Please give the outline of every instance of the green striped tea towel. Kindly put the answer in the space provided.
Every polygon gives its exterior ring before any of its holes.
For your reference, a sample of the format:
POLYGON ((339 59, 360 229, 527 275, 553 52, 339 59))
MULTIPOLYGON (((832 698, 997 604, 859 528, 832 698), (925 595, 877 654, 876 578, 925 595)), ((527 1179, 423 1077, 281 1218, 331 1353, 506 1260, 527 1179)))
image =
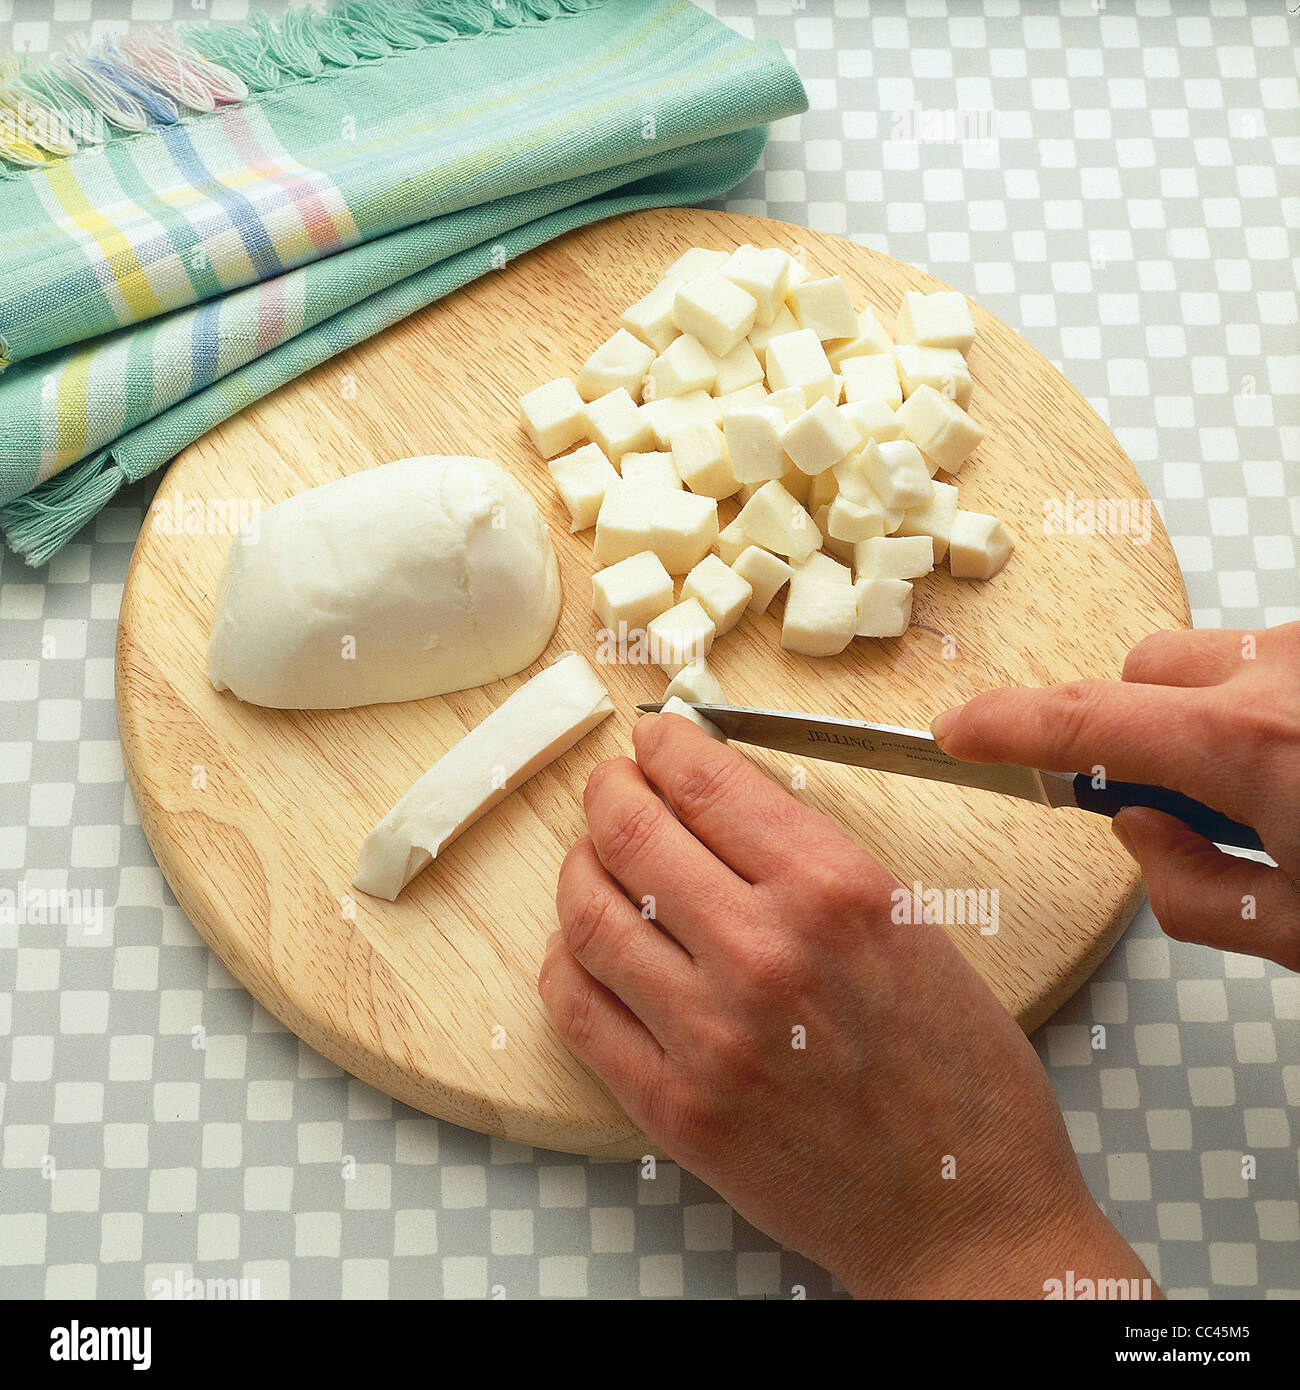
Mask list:
POLYGON ((802 85, 777 47, 751 43, 683 0, 346 0, 327 11, 296 10, 275 24, 259 13, 250 27, 142 31, 41 67, 14 65, 0 78, 0 522, 11 545, 32 564, 42 564, 127 482, 139 480, 241 407, 500 264, 563 232, 627 210, 711 200, 732 187, 756 165, 771 120, 807 109, 802 85))

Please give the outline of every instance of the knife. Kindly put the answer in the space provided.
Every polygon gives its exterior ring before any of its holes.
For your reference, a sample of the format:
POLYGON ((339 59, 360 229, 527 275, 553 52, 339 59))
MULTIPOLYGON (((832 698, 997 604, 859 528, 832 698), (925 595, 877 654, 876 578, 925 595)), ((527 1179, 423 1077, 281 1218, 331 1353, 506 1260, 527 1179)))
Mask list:
MULTIPOLYGON (((1170 814, 1206 838, 1218 844, 1263 852, 1262 843, 1254 830, 1193 799, 1164 787, 1108 779, 1097 787, 1089 774, 1050 771, 1003 763, 972 763, 948 756, 928 732, 880 724, 783 711, 695 702, 691 707, 718 727, 729 740, 839 763, 998 792, 1052 807, 1075 807, 1111 817, 1127 806, 1144 806, 1170 814)), ((662 703, 638 704, 641 712, 660 712, 662 703)))

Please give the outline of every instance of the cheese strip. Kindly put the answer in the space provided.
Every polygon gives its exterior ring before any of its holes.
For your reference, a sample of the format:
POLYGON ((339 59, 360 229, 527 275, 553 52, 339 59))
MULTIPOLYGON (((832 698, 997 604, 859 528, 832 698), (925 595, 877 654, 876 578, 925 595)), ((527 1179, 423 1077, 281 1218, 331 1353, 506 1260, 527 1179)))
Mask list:
POLYGON ((585 658, 570 651, 518 689, 419 778, 365 838, 353 884, 358 890, 390 901, 454 839, 519 786, 575 744, 614 710, 607 691, 585 658))

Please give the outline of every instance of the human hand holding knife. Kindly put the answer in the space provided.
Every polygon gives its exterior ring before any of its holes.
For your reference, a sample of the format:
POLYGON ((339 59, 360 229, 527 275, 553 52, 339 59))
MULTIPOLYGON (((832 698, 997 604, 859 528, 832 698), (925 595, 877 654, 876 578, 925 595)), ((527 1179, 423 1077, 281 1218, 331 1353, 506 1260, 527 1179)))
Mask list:
POLYGON ((1024 797, 1049 807, 1074 806, 1112 816, 1116 835, 1142 868, 1155 914, 1166 931, 1179 939, 1266 957, 1294 970, 1300 965, 1300 621, 1257 632, 1202 630, 1154 633, 1131 650, 1119 681, 1080 681, 1039 689, 993 689, 935 718, 930 733, 859 724, 845 731, 842 721, 697 706, 732 739, 1024 797), (1274 864, 1223 852, 1218 845, 1264 851, 1274 864))
MULTIPOLYGON (((1113 817, 1125 807, 1141 806, 1174 816, 1216 844, 1259 850, 1264 849, 1257 832, 1203 803, 1162 786, 1106 779, 1105 774, 1071 773, 1010 764, 961 761, 943 750, 931 733, 883 724, 751 707, 696 703, 692 708, 719 728, 729 740, 829 761, 1002 793, 1055 808, 1069 806, 1113 817)), ((648 703, 636 707, 643 712, 659 712, 662 704, 648 703)))

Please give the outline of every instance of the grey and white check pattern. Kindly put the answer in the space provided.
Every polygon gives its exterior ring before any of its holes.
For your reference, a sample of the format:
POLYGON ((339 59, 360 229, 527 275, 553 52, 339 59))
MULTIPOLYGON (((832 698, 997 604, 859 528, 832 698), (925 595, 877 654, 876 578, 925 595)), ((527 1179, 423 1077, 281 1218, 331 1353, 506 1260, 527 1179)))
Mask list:
MULTIPOLYGON (((112 704, 114 627, 131 546, 152 490, 146 484, 121 497, 44 572, 4 555, 0 587, 0 885, 102 890, 102 929, 0 924, 0 1295, 139 1298, 178 1278, 241 1279, 268 1297, 776 1297, 837 1295, 826 1274, 758 1234, 690 1174, 532 1151, 432 1121, 353 1080, 287 1033, 219 967, 169 895, 125 788, 112 704)), ((807 82, 812 111, 775 127, 761 167, 723 205, 839 233, 929 269, 1016 326, 1083 390, 1135 460, 1174 540, 1198 625, 1259 626, 1300 618, 1295 246, 1300 133, 1296 20, 1279 0, 1170 3, 895 0, 716 0, 713 11, 741 32, 782 43, 807 82), (932 141, 947 117, 976 139, 932 141)), ((1092 1192, 1173 1297, 1300 1297, 1297 1109, 1300 1105, 1300 980, 1271 965, 1167 941, 1145 908, 1109 962, 1037 1038, 1092 1192)), ((78 29, 99 35, 135 22, 243 19, 246 0, 63 0, 0 0, 0 40, 40 53, 78 29)))

